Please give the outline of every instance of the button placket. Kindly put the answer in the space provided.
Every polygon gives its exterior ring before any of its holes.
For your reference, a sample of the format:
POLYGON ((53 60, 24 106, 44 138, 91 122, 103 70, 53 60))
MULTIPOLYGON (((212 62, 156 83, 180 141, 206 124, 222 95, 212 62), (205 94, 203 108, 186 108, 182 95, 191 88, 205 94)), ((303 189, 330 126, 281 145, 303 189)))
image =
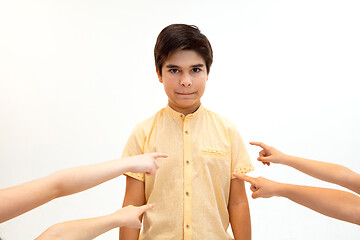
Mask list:
POLYGON ((192 208, 192 199, 191 195, 192 183, 192 178, 191 171, 192 169, 190 163, 192 159, 191 138, 191 133, 190 129, 191 125, 191 119, 185 117, 183 124, 183 128, 184 136, 183 134, 184 146, 184 162, 185 162, 183 170, 184 172, 184 190, 183 188, 184 194, 184 239, 186 240, 190 240, 191 238, 191 230, 192 208))

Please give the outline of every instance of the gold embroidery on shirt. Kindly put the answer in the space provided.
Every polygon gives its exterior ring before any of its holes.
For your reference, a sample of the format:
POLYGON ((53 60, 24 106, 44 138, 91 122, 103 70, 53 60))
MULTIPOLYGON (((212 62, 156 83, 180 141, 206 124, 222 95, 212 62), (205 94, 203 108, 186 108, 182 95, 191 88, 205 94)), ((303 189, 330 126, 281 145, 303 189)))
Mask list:
POLYGON ((235 173, 240 173, 245 174, 254 170, 255 170, 255 169, 252 164, 249 164, 245 165, 239 168, 237 168, 232 172, 235 173))
POLYGON ((227 155, 228 154, 224 151, 219 150, 211 148, 201 148, 201 153, 204 154, 216 156, 221 157, 226 157, 227 155))

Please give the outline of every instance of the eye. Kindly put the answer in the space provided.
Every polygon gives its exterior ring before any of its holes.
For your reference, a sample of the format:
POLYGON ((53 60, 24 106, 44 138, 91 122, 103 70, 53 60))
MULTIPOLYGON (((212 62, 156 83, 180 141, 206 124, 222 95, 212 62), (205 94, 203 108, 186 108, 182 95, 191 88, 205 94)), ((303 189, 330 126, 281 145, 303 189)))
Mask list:
POLYGON ((178 73, 180 71, 177 69, 170 69, 169 72, 172 73, 178 73))
POLYGON ((200 72, 202 70, 199 68, 193 68, 192 71, 196 73, 200 72))

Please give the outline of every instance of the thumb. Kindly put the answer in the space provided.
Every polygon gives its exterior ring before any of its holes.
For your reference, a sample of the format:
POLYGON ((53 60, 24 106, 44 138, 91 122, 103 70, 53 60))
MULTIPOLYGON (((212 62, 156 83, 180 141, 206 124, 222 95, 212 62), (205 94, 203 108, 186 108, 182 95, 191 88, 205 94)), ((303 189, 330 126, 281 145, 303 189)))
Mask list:
POLYGON ((135 227, 136 228, 140 229, 142 227, 142 223, 140 221, 139 219, 135 227))
POLYGON ((257 160, 263 162, 271 162, 271 157, 258 157, 257 160))
POLYGON ((257 199, 257 198, 261 197, 258 189, 257 191, 256 191, 252 193, 252 197, 253 199, 257 199))
POLYGON ((158 162, 155 160, 154 161, 156 168, 157 169, 160 167, 158 162))
POLYGON ((146 205, 145 205, 138 207, 140 211, 140 215, 141 214, 151 209, 156 205, 154 204, 148 204, 146 205))

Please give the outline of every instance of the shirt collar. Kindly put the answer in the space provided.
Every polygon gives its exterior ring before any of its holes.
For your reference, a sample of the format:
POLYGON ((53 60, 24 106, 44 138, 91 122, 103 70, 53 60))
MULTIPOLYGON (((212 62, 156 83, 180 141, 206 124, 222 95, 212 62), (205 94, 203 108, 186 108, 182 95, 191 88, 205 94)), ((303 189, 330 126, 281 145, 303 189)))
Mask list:
POLYGON ((204 108, 201 103, 200 107, 193 113, 185 116, 184 114, 178 112, 173 109, 168 105, 165 108, 166 113, 167 113, 173 117, 177 119, 186 119, 184 118, 190 119, 199 117, 204 111, 204 108))

